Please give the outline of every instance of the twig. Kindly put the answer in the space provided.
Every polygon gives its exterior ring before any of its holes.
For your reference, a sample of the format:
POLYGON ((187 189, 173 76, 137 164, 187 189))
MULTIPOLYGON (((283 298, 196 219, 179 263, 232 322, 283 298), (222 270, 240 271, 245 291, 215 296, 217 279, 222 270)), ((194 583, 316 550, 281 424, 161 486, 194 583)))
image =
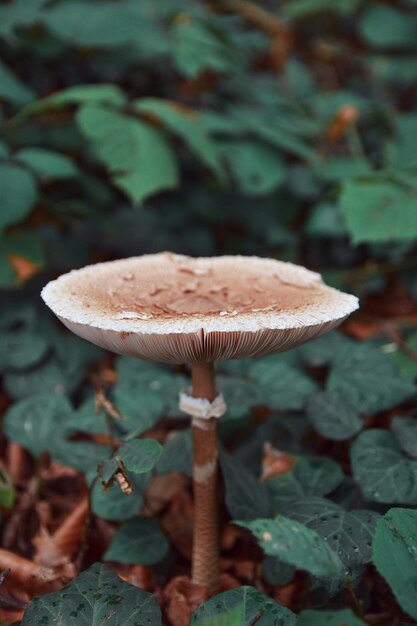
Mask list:
POLYGON ((386 334, 397 347, 405 354, 410 358, 417 361, 417 351, 410 347, 408 343, 404 340, 399 331, 390 324, 386 324, 384 329, 386 334))
POLYGON ((218 0, 212 3, 212 7, 233 12, 238 14, 265 32, 273 36, 281 35, 282 36, 288 36, 289 32, 289 26, 282 22, 271 13, 259 6, 248 0, 218 0))

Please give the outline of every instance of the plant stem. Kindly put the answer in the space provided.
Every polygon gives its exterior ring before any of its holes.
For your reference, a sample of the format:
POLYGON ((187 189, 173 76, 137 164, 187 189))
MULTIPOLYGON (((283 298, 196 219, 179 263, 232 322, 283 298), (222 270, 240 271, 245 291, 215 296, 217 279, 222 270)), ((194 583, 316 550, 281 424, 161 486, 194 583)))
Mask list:
MULTIPOLYGON (((204 419, 204 429, 198 426, 195 420, 192 426, 194 458, 193 459, 194 520, 194 531, 192 569, 192 582, 206 587, 211 596, 218 591, 219 567, 218 507, 217 481, 218 473, 217 418, 204 419)), ((217 395, 215 385, 213 363, 195 363, 192 367, 192 395, 197 398, 204 398, 212 402, 217 395)))

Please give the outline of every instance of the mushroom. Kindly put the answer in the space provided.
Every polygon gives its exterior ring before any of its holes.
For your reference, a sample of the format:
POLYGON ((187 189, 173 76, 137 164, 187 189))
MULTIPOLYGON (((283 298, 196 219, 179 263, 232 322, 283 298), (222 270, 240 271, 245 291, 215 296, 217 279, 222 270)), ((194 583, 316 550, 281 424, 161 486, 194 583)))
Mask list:
POLYGON ((257 257, 227 256, 208 258, 193 258, 165 252, 92 265, 66 274, 47 284, 42 291, 44 301, 67 327, 76 334, 110 351, 147 360, 177 364, 192 363, 192 389, 180 393, 180 408, 191 415, 194 447, 193 480, 195 508, 192 582, 205 586, 211 594, 217 591, 219 557, 217 511, 217 420, 226 410, 224 399, 215 388, 214 361, 251 357, 285 351, 320 336, 338 325, 359 306, 357 298, 324 285, 319 274, 290 263, 257 257))

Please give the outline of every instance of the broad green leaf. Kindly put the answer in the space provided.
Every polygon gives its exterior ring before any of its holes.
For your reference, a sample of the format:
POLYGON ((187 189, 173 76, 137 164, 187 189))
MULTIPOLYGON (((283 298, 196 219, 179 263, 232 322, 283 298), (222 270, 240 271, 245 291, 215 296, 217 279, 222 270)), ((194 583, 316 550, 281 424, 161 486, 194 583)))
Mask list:
POLYGON ((290 518, 302 523, 319 534, 330 548, 338 555, 344 567, 343 577, 348 578, 353 574, 358 567, 362 567, 371 561, 371 544, 379 514, 373 511, 365 510, 357 510, 347 511, 332 501, 321 498, 306 498, 290 504, 286 512, 290 518))
POLYGON ((126 468, 128 470, 136 474, 146 473, 152 470, 154 466, 157 462, 162 452, 162 447, 156 440, 148 438, 150 439, 133 439, 123 444, 118 451, 117 455, 121 460, 126 468))
POLYGON ((154 565, 164 559, 169 550, 169 542, 156 520, 154 519, 142 517, 136 517, 121 525, 117 530, 109 547, 102 558, 107 561, 114 561, 127 564, 154 565))
POLYGON ((325 438, 338 441, 351 438, 361 430, 363 425, 362 420, 356 410, 350 405, 348 400, 337 391, 328 390, 315 393, 308 398, 306 405, 306 412, 309 419, 315 429, 325 438))
POLYGON ((198 112, 190 108, 173 101, 153 98, 146 98, 132 102, 132 108, 140 113, 147 114, 152 118, 156 118, 162 125, 182 139, 199 159, 221 178, 224 178, 224 173, 216 145, 212 140, 201 120, 198 112))
POLYGON ((317 339, 303 345, 296 349, 297 355, 300 358, 301 362, 312 367, 320 367, 328 365, 332 362, 337 354, 338 350, 344 346, 354 346, 355 343, 339 332, 333 331, 317 339))
POLYGON ((334 611, 320 611, 308 609, 300 612, 296 626, 366 626, 365 622, 364 622, 355 615, 351 609, 345 609, 334 611))
POLYGON ((250 377, 257 386, 261 405, 274 409, 299 409, 303 408, 306 398, 317 389, 316 385, 311 378, 307 377, 302 371, 284 362, 279 354, 278 356, 254 360, 249 372, 250 377))
POLYGON ((317 532, 294 520, 279 515, 274 519, 258 519, 248 522, 239 522, 240 526, 248 529, 252 532, 267 555, 275 556, 284 562, 306 571, 316 576, 332 577, 339 576, 343 570, 343 565, 338 555, 330 548, 326 542, 317 532))
POLYGON ((263 576, 268 584, 281 586, 289 584, 293 580, 295 572, 294 566, 287 564, 272 556, 265 556, 263 563, 263 576))
POLYGON ((91 396, 76 410, 74 410, 67 424, 67 428, 68 432, 82 432, 100 434, 108 433, 108 425, 106 416, 103 410, 98 413, 96 412, 95 399, 91 396))
POLYGON ((253 474, 241 463, 226 453, 222 451, 220 455, 220 461, 225 487, 225 492, 226 505, 229 512, 233 519, 238 519, 243 520, 269 516, 271 511, 271 505, 269 493, 265 485, 257 480, 253 474))
POLYGON ((57 626, 120 626, 136 626, 140 624, 152 626, 162 626, 161 611, 154 596, 137 587, 123 581, 119 577, 103 564, 96 563, 80 574, 67 586, 57 592, 37 597, 31 603, 26 611, 21 624, 27 626, 55 624, 57 626))
POLYGON ((84 375, 82 370, 69 376, 68 374, 54 356, 32 368, 25 370, 8 370, 5 375, 3 381, 4 387, 11 397, 18 399, 25 398, 35 394, 46 392, 61 395, 69 394, 77 387, 84 375))
POLYGON ((173 30, 173 51, 177 65, 180 71, 191 78, 197 77, 199 73, 205 69, 210 69, 216 72, 223 73, 230 73, 233 69, 234 60, 233 49, 229 40, 218 33, 202 20, 193 19, 182 21, 178 21, 173 30))
POLYGON ((380 574, 386 579, 403 610, 417 620, 417 600, 416 587, 417 581, 416 577, 417 567, 417 511, 408 509, 395 508, 388 511, 378 522, 372 548, 372 560, 380 574))
POLYGON ((258 386, 245 378, 236 376, 222 376, 220 375, 216 377, 217 387, 224 395, 227 406, 227 412, 222 420, 238 419, 249 416, 252 408, 258 405, 262 404, 258 391, 258 386))
MULTIPOLYGON (((36 97, 34 92, 27 86, 0 60, 0 101, 5 100, 13 103, 19 105, 25 104, 36 97)), ((1 6, 0 8, 0 18, 1 16, 1 6)))
POLYGON ((417 387, 410 381, 402 377, 394 363, 376 347, 362 343, 356 343, 343 346, 336 352, 333 361, 330 375, 327 382, 327 388, 342 395, 351 406, 360 413, 373 413, 390 408, 412 397, 417 392, 417 387))
MULTIPOLYGON (((413 380, 417 379, 417 360, 412 356, 398 346, 394 346, 396 348, 388 353, 389 357, 393 359, 404 376, 413 380)), ((409 348, 417 353, 417 332, 415 331, 406 337, 406 343, 409 348)), ((390 348, 393 347, 391 343, 390 348)))
POLYGON ((63 395, 57 395, 53 393, 45 393, 29 397, 14 403, 6 413, 4 421, 4 431, 7 437, 25 448, 37 458, 44 452, 53 449, 53 443, 58 434, 65 433, 66 424, 72 410, 70 404, 63 395))
POLYGON ((251 195, 264 195, 270 193, 281 186, 285 178, 286 170, 283 159, 278 149, 256 139, 247 139, 238 141, 222 141, 219 146, 219 150, 227 163, 239 189, 244 193, 251 195))
POLYGON ((391 429, 403 451, 405 452, 414 459, 417 459, 417 422, 416 418, 395 416, 392 421, 391 429))
POLYGON ((396 116, 394 120, 398 138, 398 143, 396 147, 396 158, 395 163, 396 167, 405 169, 414 168, 417 166, 417 149, 412 137, 415 137, 417 133, 417 115, 412 113, 403 113, 396 116))
POLYGON ((341 484, 344 478, 343 472, 339 464, 329 457, 307 456, 300 457, 294 456, 295 463, 289 471, 274 477, 268 478, 265 483, 272 497, 274 505, 274 511, 279 512, 284 511, 288 503, 303 497, 312 496, 321 496, 326 495, 332 491, 341 484))
POLYGON ((89 476, 90 474, 95 476, 98 466, 111 454, 111 450, 110 446, 100 444, 89 441, 72 441, 62 438, 55 438, 50 449, 51 457, 62 465, 70 467, 89 476))
POLYGON ((77 177, 80 173, 73 160, 67 156, 53 151, 42 148, 22 148, 14 154, 14 158, 20 162, 25 164, 31 168, 40 178, 48 180, 73 178, 77 177))
POLYGON ((63 108, 69 105, 73 105, 89 103, 94 103, 105 104, 117 107, 123 106, 126 102, 126 98, 121 89, 114 85, 99 84, 97 85, 77 85, 57 92, 33 103, 24 108, 20 114, 22 116, 40 113, 45 111, 63 108))
POLYGON ((345 221, 340 209, 337 205, 324 202, 314 207, 306 223, 306 231, 308 235, 320 237, 344 237, 347 231, 345 221))
POLYGON ((327 162, 319 168, 317 173, 322 176, 324 180, 335 182, 341 182, 344 180, 365 175, 370 172, 370 166, 367 160, 362 157, 335 157, 333 156, 331 160, 327 162))
POLYGON ((14 0, 13 2, 0 5, 0 31, 1 35, 12 35, 16 27, 21 26, 28 26, 35 22, 40 20, 41 16, 42 7, 46 0, 14 0))
POLYGON ((94 513, 108 520, 115 521, 123 521, 136 515, 142 506, 143 502, 143 494, 149 481, 149 474, 134 474, 127 472, 127 476, 133 487, 133 492, 129 495, 123 493, 117 484, 113 484, 108 490, 104 490, 100 482, 96 482, 92 494, 92 508, 94 513))
POLYGON ((150 429, 162 415, 165 403, 161 394, 161 390, 138 385, 124 384, 122 380, 114 389, 114 402, 117 408, 125 419, 119 422, 120 428, 127 433, 129 437, 133 437, 143 433, 150 429))
POLYGON ((393 48, 416 47, 417 33, 417 16, 383 4, 376 4, 369 7, 361 17, 360 26, 360 30, 363 37, 372 45, 387 48, 393 48))
POLYGON ((140 24, 139 17, 133 2, 97 2, 87 5, 80 0, 70 0, 72 1, 54 5, 43 14, 43 22, 53 34, 69 43, 80 46, 96 47, 108 47, 119 46, 134 41, 140 34, 140 24))
POLYGON ((332 12, 349 15, 355 11, 360 4, 361 0, 287 0, 283 7, 284 14, 289 17, 297 19, 307 18, 321 12, 332 12))
POLYGON ((288 609, 280 605, 264 594, 249 586, 244 586, 227 591, 217 595, 200 605, 194 612, 189 625, 198 624, 202 626, 252 626, 256 621, 257 626, 296 626, 296 615, 288 609))
POLYGON ((343 185, 340 201, 340 207, 345 217, 347 226, 354 244, 365 242, 379 242, 402 241, 413 239, 417 236, 417 198, 415 189, 406 187, 388 180, 378 180, 374 179, 360 180, 351 179, 343 185))
POLYGON ((80 130, 85 137, 91 141, 95 155, 108 169, 112 177, 113 183, 124 191, 134 204, 139 204, 147 197, 159 191, 175 187, 178 183, 177 163, 174 153, 161 131, 149 124, 123 114, 115 110, 106 109, 102 106, 90 104, 80 108, 77 115, 77 123, 80 130))
POLYGON ((192 457, 193 445, 192 441, 191 430, 187 430, 174 433, 165 441, 162 453, 155 467, 157 474, 163 474, 173 472, 180 472, 189 477, 192 477, 192 457))
POLYGON ((20 331, 0 333, 0 368, 5 369, 23 369, 34 366, 43 358, 48 350, 49 346, 47 339, 34 328, 28 328, 20 331))
POLYGON ((365 497, 374 501, 386 503, 399 503, 417 505, 417 461, 411 461, 403 454, 394 436, 389 432, 378 429, 372 429, 362 432, 351 447, 351 459, 353 475, 365 497))
POLYGON ((37 189, 36 182, 32 174, 28 171, 17 165, 10 163, 0 163, 0 231, 6 227, 19 222, 26 218, 32 209, 37 199, 37 189))

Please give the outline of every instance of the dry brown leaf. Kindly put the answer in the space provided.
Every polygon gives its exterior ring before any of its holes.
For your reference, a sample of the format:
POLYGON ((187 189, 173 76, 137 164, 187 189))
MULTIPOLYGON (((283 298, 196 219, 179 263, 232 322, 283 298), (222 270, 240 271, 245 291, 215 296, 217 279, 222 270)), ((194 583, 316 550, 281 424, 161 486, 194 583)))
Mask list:
POLYGON ((71 565, 59 568, 45 567, 35 562, 20 556, 10 551, 6 550, 0 548, 0 569, 6 569, 10 568, 11 572, 7 580, 7 586, 9 589, 11 583, 17 583, 34 595, 36 593, 44 589, 48 591, 55 587, 58 588, 75 575, 75 570, 71 565))
POLYGON ((166 506, 175 496, 179 491, 185 489, 189 481, 185 476, 179 473, 175 472, 166 474, 154 476, 147 490, 146 495, 146 513, 154 515, 163 510, 166 506))
POLYGON ((163 594, 164 599, 168 616, 172 626, 189 626, 192 613, 201 603, 207 600, 209 596, 206 588, 200 585, 195 584, 186 576, 173 577, 165 588, 163 594))
POLYGON ((265 480, 268 478, 284 474, 291 470, 296 462, 296 458, 293 456, 274 447, 269 442, 264 444, 263 452, 262 469, 261 480, 265 480))

